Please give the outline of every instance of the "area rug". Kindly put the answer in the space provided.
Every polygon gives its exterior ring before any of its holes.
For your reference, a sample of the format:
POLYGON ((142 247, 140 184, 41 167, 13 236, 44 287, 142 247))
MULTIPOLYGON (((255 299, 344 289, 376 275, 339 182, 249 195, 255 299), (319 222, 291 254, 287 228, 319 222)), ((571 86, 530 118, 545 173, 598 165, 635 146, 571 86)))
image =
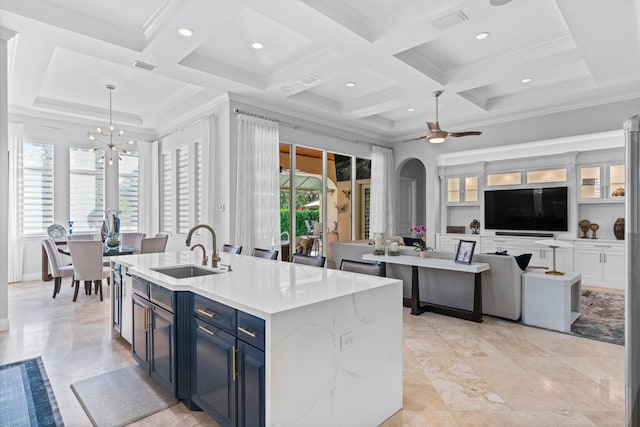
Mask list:
POLYGON ((123 426, 179 403, 173 398, 153 380, 146 371, 136 365, 101 374, 79 381, 70 386, 93 425, 101 427, 123 426))
POLYGON ((624 295, 588 290, 582 290, 582 312, 580 318, 574 322, 571 328, 571 333, 575 335, 616 344, 620 345, 624 345, 625 322, 625 312, 624 295))
POLYGON ((64 426, 59 409, 41 358, 36 358, 25 360, 0 366, 0 425, 7 426, 64 426))

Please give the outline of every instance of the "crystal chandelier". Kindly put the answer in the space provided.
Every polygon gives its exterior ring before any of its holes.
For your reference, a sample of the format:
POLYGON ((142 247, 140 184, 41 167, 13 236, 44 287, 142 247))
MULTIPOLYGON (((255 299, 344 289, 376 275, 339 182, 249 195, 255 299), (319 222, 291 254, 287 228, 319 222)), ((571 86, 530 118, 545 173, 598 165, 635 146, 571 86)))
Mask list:
MULTIPOLYGON (((118 154, 121 152, 127 154, 131 153, 129 151, 118 147, 135 144, 134 140, 123 138, 124 132, 123 130, 116 130, 112 121, 112 92, 115 88, 115 86, 111 84, 107 84, 105 88, 109 90, 109 128, 107 132, 98 126, 95 131, 88 132, 89 140, 101 142, 107 146, 104 150, 104 154, 100 157, 99 162, 103 164, 106 160, 109 165, 113 165, 114 156, 117 156, 120 161, 122 161, 122 157, 118 154)), ((96 148, 92 148, 88 151, 93 152, 97 150, 96 148)))

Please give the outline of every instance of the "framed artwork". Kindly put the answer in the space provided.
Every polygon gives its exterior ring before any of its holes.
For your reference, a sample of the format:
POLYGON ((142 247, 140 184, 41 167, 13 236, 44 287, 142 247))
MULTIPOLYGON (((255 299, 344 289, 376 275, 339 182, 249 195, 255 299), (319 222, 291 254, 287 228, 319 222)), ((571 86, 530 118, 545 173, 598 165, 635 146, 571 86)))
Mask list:
POLYGON ((467 264, 471 264, 471 262, 473 255, 476 243, 475 241, 460 240, 456 254, 455 261, 457 263, 467 264))

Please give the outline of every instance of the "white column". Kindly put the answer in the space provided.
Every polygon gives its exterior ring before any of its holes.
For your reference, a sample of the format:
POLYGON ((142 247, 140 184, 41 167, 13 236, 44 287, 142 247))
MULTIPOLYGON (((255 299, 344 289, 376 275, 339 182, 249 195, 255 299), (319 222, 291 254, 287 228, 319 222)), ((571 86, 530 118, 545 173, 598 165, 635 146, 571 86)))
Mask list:
POLYGON ((624 122, 626 164, 625 215, 626 219, 625 232, 627 275, 627 280, 625 296, 625 361, 626 371, 625 376, 626 394, 625 398, 626 412, 626 427, 640 427, 640 404, 639 400, 640 380, 640 310, 640 265, 637 261, 640 256, 640 144, 640 116, 636 115, 624 122))
MULTIPOLYGON (((17 33, 0 27, 0 200, 7 200, 9 195, 8 189, 9 185, 8 164, 8 60, 8 41, 17 33)), ((8 303, 8 203, 2 203, 0 209, 0 331, 9 330, 8 303)))

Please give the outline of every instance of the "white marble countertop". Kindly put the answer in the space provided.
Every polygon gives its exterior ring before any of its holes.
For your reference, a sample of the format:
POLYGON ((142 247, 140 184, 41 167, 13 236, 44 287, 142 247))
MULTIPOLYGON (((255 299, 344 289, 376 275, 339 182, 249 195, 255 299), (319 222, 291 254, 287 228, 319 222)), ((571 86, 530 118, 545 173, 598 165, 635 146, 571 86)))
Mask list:
POLYGON ((415 266, 420 267, 436 269, 474 273, 479 273, 490 269, 490 263, 479 263, 473 262, 469 264, 456 263, 455 261, 450 259, 430 258, 428 256, 424 259, 418 256, 396 255, 398 256, 380 255, 366 254, 361 257, 366 260, 367 260, 415 266))
POLYGON ((221 274, 181 279, 176 279, 150 269, 152 268, 185 265, 200 265, 200 252, 183 251, 113 257, 113 261, 129 267, 129 273, 137 276, 174 291, 189 291, 265 319, 271 315, 300 307, 349 295, 397 283, 396 279, 372 276, 270 260, 248 256, 225 253, 220 253, 221 264, 232 265, 232 271, 228 273, 223 265, 220 269, 221 274))

